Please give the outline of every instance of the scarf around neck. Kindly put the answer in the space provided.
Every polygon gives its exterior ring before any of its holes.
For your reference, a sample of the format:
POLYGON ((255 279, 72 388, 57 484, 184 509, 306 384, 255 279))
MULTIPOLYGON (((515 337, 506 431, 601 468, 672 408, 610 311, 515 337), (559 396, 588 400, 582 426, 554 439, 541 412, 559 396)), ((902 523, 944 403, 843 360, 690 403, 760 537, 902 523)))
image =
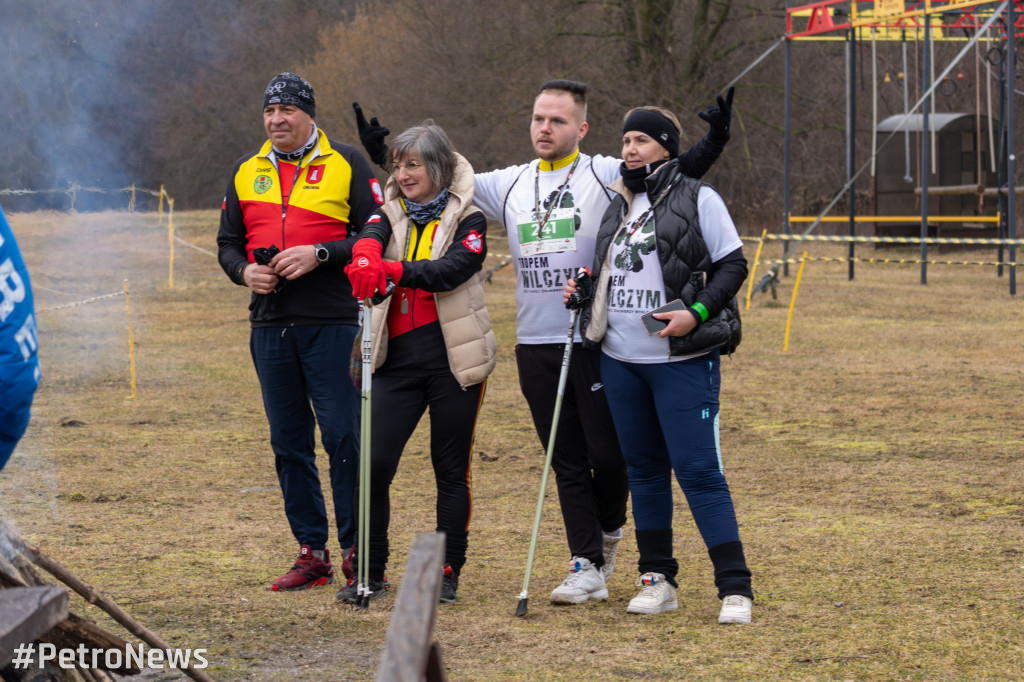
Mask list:
POLYGON ((424 204, 419 204, 404 197, 403 202, 406 213, 413 222, 419 225, 425 225, 432 221, 440 217, 445 209, 450 198, 450 191, 445 187, 434 199, 424 204))
POLYGON ((318 143, 318 129, 314 125, 312 133, 303 146, 291 152, 282 152, 272 145, 272 149, 275 155, 279 160, 290 161, 299 161, 318 143))
POLYGON ((652 173, 670 160, 668 159, 663 159, 652 163, 632 169, 628 169, 624 161, 620 167, 620 174, 623 180, 625 187, 635 194, 646 193, 646 178, 652 173))

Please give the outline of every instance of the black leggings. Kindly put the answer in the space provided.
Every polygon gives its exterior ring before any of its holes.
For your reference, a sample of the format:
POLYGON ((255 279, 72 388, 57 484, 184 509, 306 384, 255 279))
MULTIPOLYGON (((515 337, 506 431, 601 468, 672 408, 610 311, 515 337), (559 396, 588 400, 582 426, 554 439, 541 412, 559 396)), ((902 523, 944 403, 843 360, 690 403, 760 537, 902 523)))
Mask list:
MULTIPOLYGON (((602 532, 611 533, 625 524, 629 490, 626 466, 615 431, 600 373, 600 350, 582 349, 582 344, 575 344, 572 352, 552 460, 570 555, 586 558, 599 567, 604 564, 602 532)), ((519 345, 515 348, 521 389, 529 405, 536 430, 545 450, 550 433, 564 349, 560 344, 519 345)))
POLYGON ((458 575, 465 562, 471 511, 470 467, 475 428, 486 382, 462 389, 451 372, 440 375, 411 377, 374 374, 372 384, 370 544, 369 566, 371 580, 381 580, 389 555, 388 529, 390 521, 390 503, 389 490, 405 446, 425 411, 430 409, 430 451, 437 488, 436 529, 446 534, 445 560, 458 575))

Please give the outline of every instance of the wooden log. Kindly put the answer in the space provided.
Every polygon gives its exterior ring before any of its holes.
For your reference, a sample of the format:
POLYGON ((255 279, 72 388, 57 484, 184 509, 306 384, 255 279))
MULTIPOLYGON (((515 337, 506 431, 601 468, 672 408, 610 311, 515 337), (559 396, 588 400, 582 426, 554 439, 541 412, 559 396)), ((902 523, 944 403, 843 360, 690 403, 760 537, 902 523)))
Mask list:
POLYGON ((65 590, 57 587, 34 587, 30 588, 15 588, 0 590, 0 668, 11 661, 15 650, 20 645, 32 642, 65 619, 68 613, 67 606, 68 598, 65 590))
MULTIPOLYGON (((88 650, 103 649, 101 650, 114 649, 124 652, 128 644, 126 640, 103 629, 95 623, 70 611, 68 617, 44 635, 40 636, 39 641, 52 644, 58 649, 76 649, 80 644, 84 644, 88 650)), ((130 664, 126 657, 122 656, 120 667, 107 668, 103 657, 97 659, 97 669, 114 672, 120 675, 138 675, 142 670, 130 664)))
MULTIPOLYGON (((42 551, 26 542, 23 547, 31 556, 36 564, 72 589, 90 603, 102 609, 134 635, 153 648, 165 650, 175 648, 164 642, 160 637, 137 621, 112 600, 100 593, 59 562, 43 553, 42 551)), ((195 668, 191 660, 187 667, 182 669, 182 672, 198 682, 213 682, 213 680, 201 670, 195 668)))
POLYGON ((425 679, 443 681, 447 679, 441 662, 440 651, 433 641, 434 622, 439 601, 445 541, 444 533, 418 533, 414 540, 394 609, 385 645, 375 677, 377 682, 420 682, 425 679))

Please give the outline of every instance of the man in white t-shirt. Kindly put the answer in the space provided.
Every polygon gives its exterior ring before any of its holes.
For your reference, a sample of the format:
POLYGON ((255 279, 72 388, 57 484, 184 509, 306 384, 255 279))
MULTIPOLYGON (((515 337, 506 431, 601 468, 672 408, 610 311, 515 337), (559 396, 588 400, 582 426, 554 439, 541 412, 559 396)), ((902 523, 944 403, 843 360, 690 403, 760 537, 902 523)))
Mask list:
MULTIPOLYGON (((562 288, 580 267, 592 266, 597 230, 613 195, 606 187, 619 177, 620 159, 582 154, 578 145, 588 132, 585 83, 555 79, 542 85, 534 103, 530 127, 531 139, 538 158, 528 163, 475 175, 474 204, 505 227, 516 276, 517 320, 516 355, 521 388, 543 446, 548 444, 570 314, 562 303, 562 288)), ((551 594, 552 603, 569 605, 607 597, 606 580, 611 574, 626 515, 629 488, 625 463, 616 437, 599 372, 600 350, 585 350, 576 331, 552 459, 570 553, 569 576, 551 594)), ((699 115, 711 125, 709 134, 681 156, 682 165, 692 177, 701 178, 721 153, 727 140, 732 93, 699 115)), ((380 163, 385 157, 387 129, 372 119, 368 124, 355 104, 361 140, 373 160, 380 163)))

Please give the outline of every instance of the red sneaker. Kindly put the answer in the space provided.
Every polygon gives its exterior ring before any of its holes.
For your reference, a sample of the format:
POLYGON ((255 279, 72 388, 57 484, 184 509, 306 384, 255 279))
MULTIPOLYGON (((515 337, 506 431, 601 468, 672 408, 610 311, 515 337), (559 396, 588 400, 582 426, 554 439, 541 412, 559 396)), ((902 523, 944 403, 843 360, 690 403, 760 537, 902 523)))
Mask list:
POLYGON ((351 583, 355 578, 356 573, 355 558, 355 547, 354 545, 347 548, 342 548, 341 552, 342 560, 341 569, 346 579, 347 583, 351 583))
POLYGON ((322 560, 315 556, 309 545, 302 545, 300 555, 291 569, 285 574, 273 582, 270 588, 274 591, 288 591, 304 589, 316 586, 323 586, 334 582, 334 573, 330 558, 329 550, 324 549, 324 559, 322 560))

